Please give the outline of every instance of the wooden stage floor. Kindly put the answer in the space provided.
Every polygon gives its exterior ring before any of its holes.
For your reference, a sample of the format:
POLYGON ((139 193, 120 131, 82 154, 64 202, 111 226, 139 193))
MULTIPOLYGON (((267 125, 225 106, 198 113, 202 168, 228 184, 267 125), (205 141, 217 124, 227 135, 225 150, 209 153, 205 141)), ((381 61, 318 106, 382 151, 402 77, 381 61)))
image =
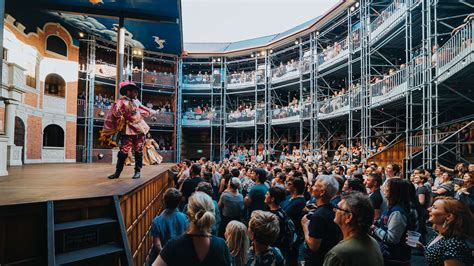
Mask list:
POLYGON ((131 178, 134 172, 133 166, 126 166, 119 179, 110 180, 106 177, 115 171, 115 165, 99 163, 91 164, 78 163, 76 164, 41 164, 27 165, 16 167, 10 167, 8 176, 0 177, 0 206, 5 205, 9 205, 42 202, 53 200, 61 200, 87 198, 117 195, 123 195, 129 192, 171 168, 175 164, 169 163, 165 163, 160 165, 144 166, 141 173, 142 177, 135 180, 131 178))

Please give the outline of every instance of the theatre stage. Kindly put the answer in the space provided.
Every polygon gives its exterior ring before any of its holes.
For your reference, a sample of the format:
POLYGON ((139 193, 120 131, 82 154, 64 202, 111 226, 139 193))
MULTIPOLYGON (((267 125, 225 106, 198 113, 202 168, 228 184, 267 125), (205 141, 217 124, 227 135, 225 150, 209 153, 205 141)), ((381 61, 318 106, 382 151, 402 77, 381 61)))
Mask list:
POLYGON ((76 163, 78 164, 41 164, 27 165, 16 167, 10 167, 8 176, 0 177, 0 206, 5 205, 32 203, 61 200, 89 198, 118 195, 122 196, 132 191, 165 172, 170 169, 174 164, 169 163, 142 167, 141 179, 131 179, 134 172, 133 166, 126 166, 119 179, 110 180, 106 177, 115 171, 115 166, 111 164, 96 163, 92 164, 76 163))

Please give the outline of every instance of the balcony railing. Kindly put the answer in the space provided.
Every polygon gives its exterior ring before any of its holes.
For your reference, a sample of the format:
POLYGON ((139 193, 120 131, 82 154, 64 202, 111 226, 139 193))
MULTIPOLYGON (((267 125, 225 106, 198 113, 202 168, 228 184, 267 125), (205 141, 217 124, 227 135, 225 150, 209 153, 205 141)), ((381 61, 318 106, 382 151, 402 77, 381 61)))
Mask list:
POLYGON ((227 84, 228 88, 235 88, 240 87, 251 86, 255 84, 255 71, 250 71, 252 72, 246 72, 236 73, 230 74, 227 78, 227 84))
POLYGON ((333 96, 332 98, 326 99, 319 103, 319 111, 323 116, 335 113, 341 113, 349 110, 349 94, 345 93, 345 94, 337 96, 333 96))
POLYGON ((193 111, 189 111, 184 113, 182 119, 182 125, 185 126, 206 126, 215 125, 220 125, 221 113, 220 111, 215 110, 213 111, 204 112, 200 113, 197 113, 193 111))
POLYGON ((437 54, 437 64, 441 73, 452 66, 451 62, 455 62, 455 59, 462 58, 474 50, 474 46, 473 42, 474 36, 474 20, 472 20, 466 24, 451 37, 443 46, 438 49, 437 54))
POLYGON ((359 28, 355 30, 351 33, 352 42, 351 40, 352 50, 356 50, 356 49, 360 48, 360 28, 359 28))
POLYGON ((299 69, 300 69, 298 60, 292 60, 284 64, 279 64, 281 65, 271 70, 272 74, 272 81, 275 82, 281 81, 291 77, 293 77, 299 74, 299 69))
POLYGON ((337 41, 332 45, 327 46, 322 52, 318 54, 319 66, 320 68, 323 67, 333 61, 337 60, 337 59, 342 57, 347 54, 348 50, 348 41, 347 37, 343 39, 338 41, 337 41))
POLYGON ((272 110, 272 120, 285 120, 289 118, 299 118, 300 114, 300 106, 298 105, 294 106, 287 106, 279 108, 276 108, 272 110))
POLYGON ((406 68, 403 68, 391 75, 376 83, 371 85, 372 95, 372 97, 382 96, 384 95, 391 94, 392 90, 405 83, 406 83, 406 68))
MULTIPOLYGON (((174 125, 174 112, 161 112, 161 111, 156 114, 153 114, 143 119, 150 125, 166 125, 170 126, 174 125)), ((94 119, 103 120, 110 109, 112 105, 106 106, 100 106, 94 105, 93 115, 94 119)), ((77 117, 86 117, 87 112, 86 109, 86 100, 82 99, 77 99, 77 117)))
POLYGON ((229 125, 233 124, 238 125, 242 124, 243 125, 251 125, 255 123, 256 114, 256 110, 252 109, 252 110, 237 111, 233 111, 228 114, 226 118, 227 124, 229 125))
POLYGON ((394 0, 391 4, 380 13, 375 20, 371 22, 370 27, 373 36, 381 37, 378 35, 385 29, 391 26, 406 10, 407 0, 394 0))
MULTIPOLYGON (((143 71, 143 84, 146 86, 153 86, 174 87, 175 85, 175 75, 168 73, 155 72, 143 71)), ((142 81, 142 71, 134 71, 132 74, 132 81, 136 82, 137 83, 141 83, 142 81)))

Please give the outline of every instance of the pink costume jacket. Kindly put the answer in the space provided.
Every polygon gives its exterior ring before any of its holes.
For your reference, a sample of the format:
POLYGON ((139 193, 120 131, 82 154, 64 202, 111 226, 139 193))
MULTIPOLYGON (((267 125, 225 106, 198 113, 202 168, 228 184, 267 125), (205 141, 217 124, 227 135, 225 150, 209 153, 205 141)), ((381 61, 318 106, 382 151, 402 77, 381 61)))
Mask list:
POLYGON ((125 135, 137 135, 142 134, 146 135, 150 128, 144 120, 143 118, 148 117, 151 113, 153 111, 146 107, 141 104, 137 105, 139 102, 138 100, 132 101, 128 97, 124 96, 115 102, 111 109, 113 116, 117 119, 124 118, 125 122, 125 135))

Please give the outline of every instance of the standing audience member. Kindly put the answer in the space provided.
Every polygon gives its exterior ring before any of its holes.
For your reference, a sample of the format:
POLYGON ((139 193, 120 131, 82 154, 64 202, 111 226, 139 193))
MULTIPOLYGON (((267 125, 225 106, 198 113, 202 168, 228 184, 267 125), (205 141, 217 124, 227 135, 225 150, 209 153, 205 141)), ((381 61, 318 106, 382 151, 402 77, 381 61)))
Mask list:
POLYGON ((189 198, 190 197, 192 193, 194 193, 199 183, 205 181, 200 177, 201 171, 201 166, 198 164, 193 164, 190 169, 190 174, 191 178, 184 181, 181 188, 181 193, 182 191, 184 203, 187 203, 189 198))
POLYGON ((313 184, 312 194, 316 199, 317 208, 313 214, 309 214, 303 217, 301 222, 305 240, 305 265, 322 265, 327 252, 335 246, 342 238, 342 234, 339 228, 334 222, 335 214, 330 201, 336 194, 338 190, 338 184, 335 178, 329 175, 320 175, 314 185, 313 184))
POLYGON ((265 205, 264 201, 265 199, 265 195, 269 189, 265 183, 266 179, 266 171, 261 168, 255 168, 252 172, 252 177, 256 184, 249 192, 245 200, 245 205, 248 209, 247 217, 250 217, 251 213, 256 210, 265 210, 265 205))
POLYGON ((371 202, 374 209, 374 221, 376 221, 380 218, 380 214, 382 213, 385 208, 384 200, 380 187, 382 184, 382 178, 379 174, 373 173, 368 175, 365 185, 370 191, 369 194, 369 198, 371 202))
POLYGON ((247 227, 242 223, 238 221, 232 221, 227 224, 225 232, 225 236, 227 245, 228 245, 232 260, 231 265, 234 266, 242 266, 246 265, 247 259, 247 255, 249 247, 249 240, 247 234, 247 227))
POLYGON ((398 178, 393 178, 388 180, 384 193, 388 201, 388 206, 377 223, 373 228, 373 234, 378 240, 381 247, 385 265, 402 265, 408 263, 411 258, 411 248, 407 245, 405 241, 408 225, 410 210, 410 196, 409 185, 405 180, 398 178))
POLYGON ((176 188, 170 188, 165 191, 163 198, 165 210, 152 221, 151 235, 153 238, 153 247, 148 261, 153 262, 160 253, 162 249, 169 240, 184 233, 189 223, 186 215, 178 211, 178 206, 181 200, 181 194, 176 188))
POLYGON ((188 216, 190 223, 186 234, 168 241, 167 245, 163 249, 158 257, 153 264, 153 266, 176 265, 230 265, 231 261, 231 257, 226 243, 223 238, 216 237, 211 234, 211 228, 215 221, 214 212, 214 205, 210 196, 202 192, 196 192, 189 198, 188 207, 188 216))
POLYGON ((266 194, 265 201, 269 208, 269 211, 277 216, 279 222, 280 228, 280 232, 274 244, 282 253, 284 257, 288 260, 288 256, 290 251, 291 246, 296 240, 295 226, 293 222, 283 209, 280 207, 280 203, 284 200, 286 195, 284 189, 278 186, 275 186, 270 188, 266 194), (291 226, 293 230, 289 230, 291 226), (287 234, 293 234, 289 236, 287 234))
POLYGON ((413 177, 413 181, 416 191, 416 195, 418 202, 418 218, 419 230, 418 230, 421 235, 420 239, 425 243, 426 233, 427 235, 426 224, 426 216, 427 210, 430 205, 431 199, 431 194, 428 188, 424 184, 427 179, 425 175, 418 174, 413 177))
POLYGON ((422 243, 418 242, 416 247, 424 249, 424 253, 426 260, 426 265, 444 265, 448 266, 455 265, 473 265, 471 252, 466 243, 466 239, 473 237, 473 217, 467 206, 458 200, 448 197, 438 197, 429 209, 429 217, 428 221, 433 224, 434 230, 439 234, 430 241, 425 248, 422 243))
POLYGON ((240 181, 238 177, 233 177, 229 182, 228 187, 222 194, 219 201, 218 206, 221 211, 221 222, 218 235, 220 237, 224 237, 224 233, 226 229, 227 224, 231 221, 235 220, 240 221, 243 213, 244 200, 242 195, 237 191, 240 187, 240 181))
POLYGON ((301 220, 303 216, 303 209, 305 208, 306 202, 304 197, 305 187, 305 183, 302 177, 298 177, 290 176, 285 183, 286 185, 286 190, 290 193, 289 200, 282 204, 283 209, 293 222, 295 226, 297 237, 296 242, 291 246, 290 251, 287 258, 287 264, 292 266, 298 264, 298 260, 299 250, 301 245, 304 241, 303 229, 301 224, 301 220))
POLYGON ((373 221, 374 211, 372 204, 368 197, 362 193, 358 192, 350 192, 342 197, 341 202, 334 208, 335 214, 335 218, 334 222, 339 226, 343 234, 343 240, 330 250, 325 257, 324 265, 351 265, 376 266, 383 265, 383 258, 377 241, 368 234, 373 221))
POLYGON ((275 242, 279 234, 279 226, 278 219, 273 213, 257 210, 252 213, 249 223, 249 235, 253 245, 249 248, 247 266, 266 266, 268 265, 283 266, 285 261, 283 256, 278 248, 270 246, 275 242))

